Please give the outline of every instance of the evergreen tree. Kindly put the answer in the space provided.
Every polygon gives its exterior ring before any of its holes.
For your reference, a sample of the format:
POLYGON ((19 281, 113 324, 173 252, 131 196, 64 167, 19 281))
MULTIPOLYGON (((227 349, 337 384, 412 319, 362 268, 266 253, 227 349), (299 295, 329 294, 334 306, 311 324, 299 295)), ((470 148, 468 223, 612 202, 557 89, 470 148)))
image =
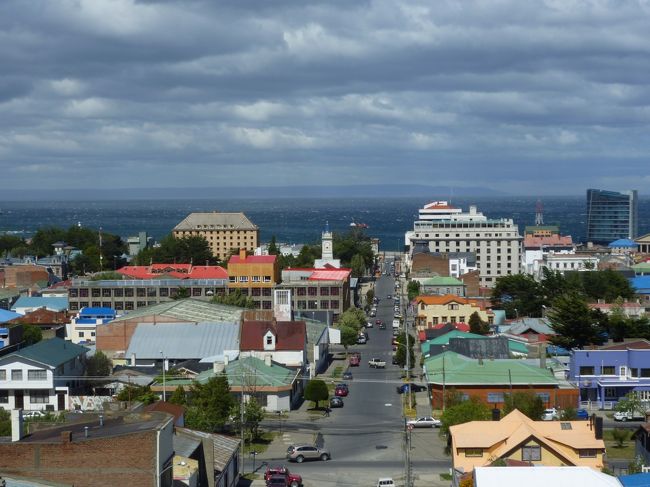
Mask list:
POLYGON ((205 383, 194 382, 190 388, 188 408, 185 417, 185 423, 187 427, 201 431, 210 432, 222 431, 229 419, 234 399, 230 392, 230 388, 226 376, 222 374, 212 377, 205 383))
POLYGON ((538 395, 533 392, 522 392, 520 391, 505 395, 504 402, 504 414, 507 414, 516 409, 518 410, 531 419, 536 421, 540 420, 545 408, 543 401, 538 395))
POLYGON ((275 235, 273 235, 270 242, 268 246, 268 254, 271 255, 278 255, 280 252, 276 242, 276 238, 275 235))
POLYGON ((307 384, 304 391, 304 398, 307 400, 312 401, 316 403, 316 407, 318 408, 320 401, 326 401, 329 396, 329 392, 326 384, 323 380, 317 379, 311 379, 307 384))
POLYGON ((582 348, 586 345, 593 343, 601 343, 603 340, 603 330, 596 321, 592 312, 583 297, 576 292, 572 292, 557 298, 548 314, 551 326, 557 335, 551 337, 551 342, 567 349, 576 348, 582 348))
POLYGON ((184 406, 187 404, 187 394, 183 386, 179 385, 173 392, 169 398, 168 402, 179 405, 184 406))
POLYGON ((483 321, 480 317, 477 311, 476 311, 471 314, 469 321, 470 332, 475 334, 486 335, 490 334, 490 328, 488 323, 483 321))
POLYGON ((351 262, 352 276, 358 278, 363 277, 364 273, 365 275, 366 265, 363 257, 359 254, 355 254, 352 258, 351 262))

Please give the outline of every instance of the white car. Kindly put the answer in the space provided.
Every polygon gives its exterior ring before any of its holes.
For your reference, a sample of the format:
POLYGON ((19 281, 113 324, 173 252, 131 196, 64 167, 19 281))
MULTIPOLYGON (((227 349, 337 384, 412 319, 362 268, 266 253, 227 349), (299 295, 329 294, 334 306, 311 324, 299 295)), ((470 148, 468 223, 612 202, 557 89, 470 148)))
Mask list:
POLYGON ((548 408, 550 409, 545 409, 542 415, 542 420, 546 421, 550 421, 559 419, 559 414, 556 408, 548 408))
POLYGON ((422 417, 412 420, 407 421, 407 425, 412 426, 415 428, 421 427, 432 428, 436 428, 441 426, 441 421, 432 417, 428 416, 426 417, 422 417))
POLYGON ((375 487, 395 487, 396 485, 392 478, 380 478, 377 483, 375 487))
POLYGON ((374 324, 373 325, 372 321, 368 321, 366 324, 366 328, 373 328, 374 324))
POLYGON ((45 416, 45 412, 38 410, 30 410, 28 411, 23 411, 22 416, 26 419, 35 419, 40 418, 45 416))

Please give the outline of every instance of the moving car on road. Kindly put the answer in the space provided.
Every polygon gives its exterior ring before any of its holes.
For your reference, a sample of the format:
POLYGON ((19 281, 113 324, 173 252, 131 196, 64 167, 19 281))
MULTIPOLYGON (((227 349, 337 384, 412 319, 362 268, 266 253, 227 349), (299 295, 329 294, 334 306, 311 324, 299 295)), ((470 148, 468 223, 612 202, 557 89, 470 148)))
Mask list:
POLYGON ((324 448, 320 448, 316 446, 307 444, 296 444, 288 447, 286 457, 290 461, 294 461, 301 464, 305 460, 317 460, 328 461, 331 457, 329 450, 324 448))
POLYGON ((422 417, 412 420, 407 421, 407 425, 412 426, 416 428, 423 427, 432 428, 436 427, 436 428, 441 426, 441 421, 430 416, 425 416, 427 417, 422 417))
POLYGON ((383 360, 379 358, 372 358, 368 363, 371 369, 372 368, 385 368, 386 364, 387 363, 383 360))
POLYGON ((293 487, 298 487, 302 486, 302 477, 299 475, 291 473, 286 467, 280 466, 267 466, 264 476, 265 481, 267 482, 267 486, 272 485, 283 485, 279 483, 273 483, 269 484, 269 480, 274 479, 278 477, 283 477, 286 481, 286 485, 293 487))

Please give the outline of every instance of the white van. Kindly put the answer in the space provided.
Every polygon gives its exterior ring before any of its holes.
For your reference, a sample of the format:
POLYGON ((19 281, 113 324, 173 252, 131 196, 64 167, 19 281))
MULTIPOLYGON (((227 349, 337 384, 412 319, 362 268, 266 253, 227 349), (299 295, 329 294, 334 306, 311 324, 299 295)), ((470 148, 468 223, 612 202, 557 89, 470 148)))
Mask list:
POLYGON ((394 329, 399 328, 400 324, 400 320, 398 319, 394 319, 392 323, 392 326, 394 329))
POLYGON ((377 483, 377 487, 395 487, 395 484, 392 478, 380 478, 377 483))

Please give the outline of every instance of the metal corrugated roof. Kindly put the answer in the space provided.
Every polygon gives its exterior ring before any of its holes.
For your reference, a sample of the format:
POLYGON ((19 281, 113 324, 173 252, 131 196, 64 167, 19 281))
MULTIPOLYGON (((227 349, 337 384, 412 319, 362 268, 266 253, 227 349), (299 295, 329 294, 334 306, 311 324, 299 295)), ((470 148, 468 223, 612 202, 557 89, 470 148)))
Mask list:
POLYGON ((44 340, 3 357, 4 360, 16 357, 21 357, 39 362, 53 367, 57 367, 80 355, 85 355, 89 349, 83 346, 56 337, 48 340, 44 340))
POLYGON ((140 317, 157 315, 175 318, 179 320, 197 322, 226 322, 239 323, 243 308, 232 306, 211 303, 189 298, 180 300, 161 303, 155 305, 142 308, 128 313, 113 321, 114 323, 140 317))
POLYGON ((37 308, 44 307, 50 310, 57 311, 63 311, 68 309, 68 297, 35 297, 21 296, 14 304, 11 309, 14 310, 18 308, 37 308))
POLYGON ((239 350, 239 325, 235 323, 224 323, 202 322, 197 324, 189 323, 138 323, 125 356, 130 357, 135 353, 136 359, 161 359, 161 350, 165 357, 171 359, 200 359, 207 356, 222 354, 226 350, 239 350))

